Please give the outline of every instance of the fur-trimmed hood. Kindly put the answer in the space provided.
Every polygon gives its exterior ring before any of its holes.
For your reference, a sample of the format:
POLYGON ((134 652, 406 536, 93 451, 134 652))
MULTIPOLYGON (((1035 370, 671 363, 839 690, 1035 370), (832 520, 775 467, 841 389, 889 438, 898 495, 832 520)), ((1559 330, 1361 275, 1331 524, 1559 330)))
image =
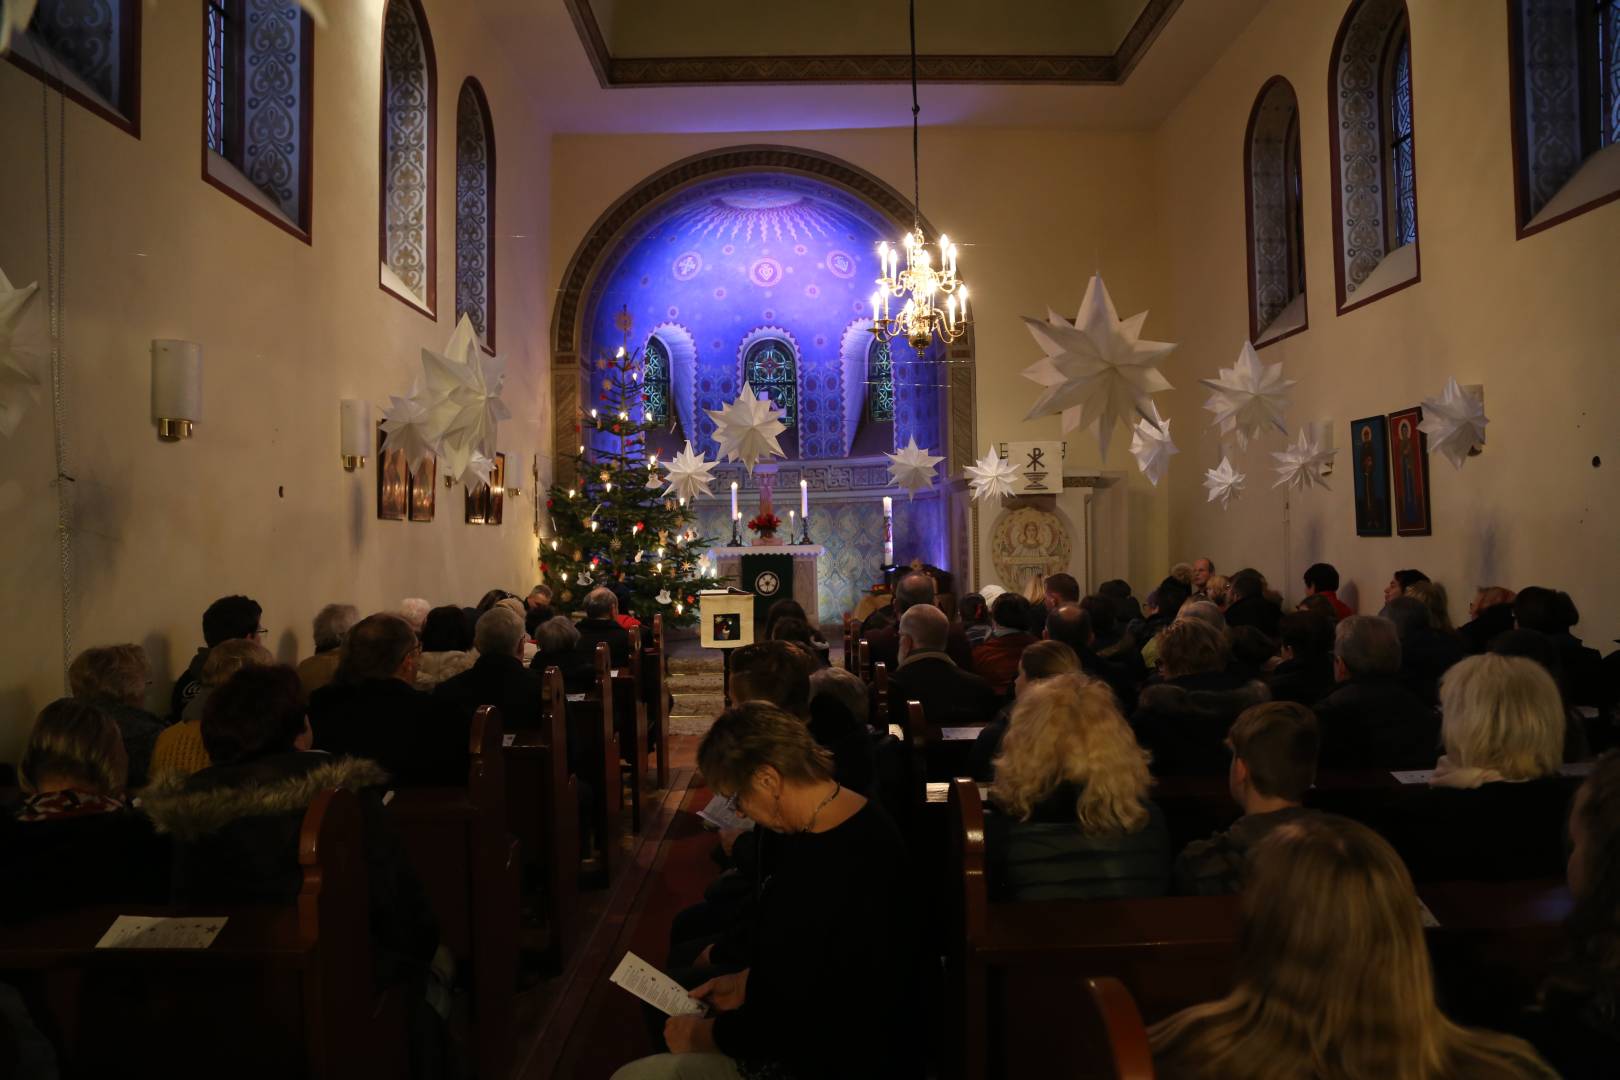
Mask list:
POLYGON ((333 759, 313 754, 282 755, 283 768, 215 767, 190 776, 168 774, 141 793, 141 809, 152 819, 159 832, 169 833, 185 843, 214 833, 242 819, 304 812, 320 791, 335 788, 361 789, 386 784, 389 774, 373 761, 354 758, 333 759))

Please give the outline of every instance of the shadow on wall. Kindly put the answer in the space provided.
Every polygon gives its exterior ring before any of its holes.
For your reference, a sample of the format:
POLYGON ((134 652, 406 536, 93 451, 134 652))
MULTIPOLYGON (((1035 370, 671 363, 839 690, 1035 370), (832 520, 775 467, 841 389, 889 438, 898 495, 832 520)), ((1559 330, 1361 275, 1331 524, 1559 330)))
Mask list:
POLYGON ((141 645, 149 662, 152 682, 147 691, 146 708, 159 717, 168 717, 172 689, 178 673, 174 670, 171 644, 168 638, 160 634, 150 633, 142 640, 141 645))
POLYGON ((1472 578, 1466 598, 1471 599, 1474 589, 1496 585, 1518 588, 1522 583, 1517 584, 1499 579, 1507 562, 1506 541, 1507 533, 1498 517, 1486 516, 1477 520, 1474 527, 1475 538, 1467 563, 1472 578))
POLYGON ((289 628, 282 632, 274 651, 278 662, 285 665, 294 666, 298 663, 299 655, 297 635, 289 628))
POLYGON ((0 688, 0 762, 15 764, 20 758, 35 717, 47 702, 43 701, 33 701, 27 691, 20 687, 0 688))

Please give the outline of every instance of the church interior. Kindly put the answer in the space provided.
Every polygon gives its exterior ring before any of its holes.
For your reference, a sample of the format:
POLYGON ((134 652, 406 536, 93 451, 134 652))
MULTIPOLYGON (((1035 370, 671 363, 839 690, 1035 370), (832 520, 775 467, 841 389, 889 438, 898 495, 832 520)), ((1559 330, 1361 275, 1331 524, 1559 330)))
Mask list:
POLYGON ((0 0, 0 575, 11 616, 0 649, 0 1074, 569 1078, 1609 1076, 1620 1061, 1620 388, 1620 0, 829 0, 797 7, 705 0, 0 0))

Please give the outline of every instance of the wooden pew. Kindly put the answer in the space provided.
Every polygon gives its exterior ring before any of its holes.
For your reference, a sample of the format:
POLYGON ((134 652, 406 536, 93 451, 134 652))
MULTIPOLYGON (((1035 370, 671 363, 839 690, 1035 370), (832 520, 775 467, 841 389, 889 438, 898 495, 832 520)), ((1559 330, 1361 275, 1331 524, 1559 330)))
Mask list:
MULTIPOLYGON (((985 849, 985 817, 977 785, 960 778, 949 789, 956 887, 949 897, 954 930, 947 938, 947 966, 952 998, 949 1014, 962 1041, 946 1050, 945 1059, 962 1061, 964 1077, 1064 1075, 1085 1049, 1078 1042, 1071 1009, 1087 978, 1111 975, 1127 987, 1150 1023, 1188 1006, 1223 996, 1230 988, 1238 948, 1239 900, 1236 896, 1127 899, 990 902, 985 849)), ((1479 1010, 1500 1009, 1522 999, 1556 951, 1573 900, 1560 882, 1430 884, 1418 892, 1442 925, 1426 932, 1442 1002, 1454 1021, 1480 1024, 1491 1017, 1479 1010)))
POLYGON ((865 638, 860 638, 857 647, 857 673, 866 683, 871 684, 873 677, 872 665, 869 641, 865 638))
POLYGON ((655 614, 651 622, 650 635, 642 656, 642 687, 646 703, 649 726, 656 717, 658 734, 655 745, 656 767, 656 785, 659 790, 667 790, 669 782, 669 752, 668 748, 670 700, 668 686, 667 642, 662 614, 655 614))
MULTIPOLYGON (((899 734, 913 750, 918 785, 928 781, 947 779, 970 772, 972 749, 985 724, 945 727, 934 724, 925 716, 921 703, 910 699, 906 703, 905 722, 899 734)), ((920 801, 923 792, 919 789, 915 794, 920 801)))
MULTIPOLYGON (((889 714, 888 694, 889 684, 887 665, 883 662, 879 661, 871 667, 871 683, 874 695, 874 706, 877 711, 876 715, 886 718, 889 714)), ((861 645, 866 646, 864 640, 861 645)))
POLYGON ((1130 992, 1119 980, 1109 977, 1086 979, 1086 994, 1079 1000, 1076 1018, 1082 1043, 1095 1049, 1076 1062, 1076 1069, 1067 1074, 1077 1080, 1152 1080, 1155 1074, 1145 1025, 1130 992))
POLYGON ((469 1043, 475 1050, 479 1077, 505 1078, 510 1067, 519 928, 520 846, 508 833, 502 718, 497 708, 487 705, 477 708, 470 725, 468 782, 465 788, 402 789, 395 792, 388 808, 440 923, 443 944, 454 954, 459 971, 470 972, 472 1003, 469 1043))
POLYGON ((165 1076, 315 1077, 400 1076, 408 1074, 404 986, 375 991, 360 807, 352 791, 319 792, 305 814, 297 843, 302 885, 294 903, 286 906, 215 906, 189 914, 225 917, 224 927, 208 949, 96 950, 96 943, 120 914, 184 915, 174 908, 87 907, 0 929, 0 974, 21 990, 37 1020, 57 1045, 64 1077, 128 1076, 142 1055, 165 1076))
POLYGON ((567 762, 567 721, 564 682, 559 668, 552 666, 542 673, 542 705, 539 729, 512 732, 505 749, 508 829, 518 838, 526 863, 536 870, 545 892, 550 938, 549 949, 559 961, 567 955, 578 927, 579 831, 579 788, 567 762))
POLYGON ((856 655, 857 647, 856 642, 859 625, 853 618, 852 613, 845 611, 842 617, 843 636, 842 643, 842 657, 844 669, 857 674, 856 655))
POLYGON ((594 653, 592 690, 583 695, 568 695, 566 710, 569 728, 573 733, 582 770, 590 776, 596 789, 594 816, 604 878, 611 880, 611 865, 619 839, 621 806, 623 798, 621 770, 623 755, 614 708, 613 668, 609 645, 599 642, 594 653))
POLYGON ((626 665, 611 669, 613 709, 621 748, 621 781, 631 792, 631 826, 634 833, 641 831, 646 788, 648 743, 647 704, 641 686, 641 631, 639 627, 629 629, 629 659, 626 665))

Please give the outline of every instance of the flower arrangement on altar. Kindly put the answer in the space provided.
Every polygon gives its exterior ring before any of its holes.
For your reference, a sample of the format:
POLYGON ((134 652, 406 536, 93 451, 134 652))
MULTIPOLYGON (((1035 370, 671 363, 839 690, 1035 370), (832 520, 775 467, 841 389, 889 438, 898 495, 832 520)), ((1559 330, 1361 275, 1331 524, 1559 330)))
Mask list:
POLYGON ((780 527, 782 523, 781 519, 773 513, 763 512, 747 522, 747 528, 763 537, 772 537, 780 527))

